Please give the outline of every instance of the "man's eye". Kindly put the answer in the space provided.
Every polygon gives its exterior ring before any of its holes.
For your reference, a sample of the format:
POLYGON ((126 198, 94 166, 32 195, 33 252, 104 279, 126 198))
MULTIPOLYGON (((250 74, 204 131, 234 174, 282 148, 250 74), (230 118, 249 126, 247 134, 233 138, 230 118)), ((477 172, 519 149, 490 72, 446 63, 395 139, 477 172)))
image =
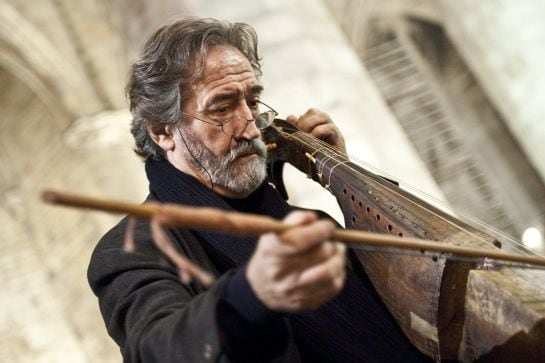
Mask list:
POLYGON ((230 109, 229 106, 222 106, 218 108, 213 111, 215 113, 221 114, 223 113, 227 113, 229 110, 230 109))
POLYGON ((251 101, 247 101, 249 102, 247 103, 249 107, 253 109, 257 109, 259 105, 259 101, 257 100, 249 100, 251 101))

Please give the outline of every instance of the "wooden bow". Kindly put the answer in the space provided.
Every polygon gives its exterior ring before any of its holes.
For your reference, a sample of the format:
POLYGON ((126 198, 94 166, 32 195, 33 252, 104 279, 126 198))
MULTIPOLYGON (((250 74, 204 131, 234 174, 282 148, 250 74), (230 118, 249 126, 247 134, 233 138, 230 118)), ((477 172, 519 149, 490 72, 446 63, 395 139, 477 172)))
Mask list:
MULTIPOLYGON (((76 194, 50 190, 42 192, 42 198, 46 203, 105 211, 111 213, 126 214, 143 218, 160 220, 165 225, 195 229, 208 230, 243 236, 258 236, 265 233, 283 233, 293 227, 267 216, 236 212, 229 212, 214 208, 185 206, 177 204, 164 204, 153 202, 138 204, 102 199, 76 194)), ((472 259, 493 259, 498 261, 511 262, 523 267, 540 266, 545 268, 545 258, 508 253, 500 250, 486 250, 445 244, 413 238, 404 238, 356 230, 336 229, 333 233, 332 240, 345 243, 354 249, 365 249, 369 247, 382 248, 393 248, 412 251, 424 255, 428 252, 434 252, 472 259)))

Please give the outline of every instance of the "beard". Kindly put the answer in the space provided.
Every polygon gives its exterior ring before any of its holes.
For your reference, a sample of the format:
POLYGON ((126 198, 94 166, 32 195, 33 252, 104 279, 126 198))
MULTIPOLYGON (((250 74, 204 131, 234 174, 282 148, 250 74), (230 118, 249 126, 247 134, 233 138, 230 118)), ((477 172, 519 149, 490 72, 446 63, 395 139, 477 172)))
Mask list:
POLYGON ((212 185, 217 185, 237 194, 242 194, 249 195, 258 188, 265 179, 266 175, 266 147, 262 140, 258 139, 243 139, 225 154, 217 156, 204 144, 199 139, 188 127, 183 127, 182 130, 187 137, 184 137, 185 142, 188 149, 185 150, 186 157, 195 169, 207 175, 211 178, 212 185), (241 156, 246 155, 256 153, 248 158, 240 159, 241 156))

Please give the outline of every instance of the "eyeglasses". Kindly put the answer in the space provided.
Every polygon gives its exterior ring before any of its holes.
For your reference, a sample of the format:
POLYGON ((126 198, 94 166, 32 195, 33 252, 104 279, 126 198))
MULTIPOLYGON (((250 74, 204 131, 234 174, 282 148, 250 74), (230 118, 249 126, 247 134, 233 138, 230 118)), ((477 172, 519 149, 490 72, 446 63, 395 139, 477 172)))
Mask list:
POLYGON ((269 110, 259 113, 254 119, 247 119, 238 115, 229 116, 224 121, 217 121, 205 120, 196 116, 182 112, 182 114, 214 126, 221 127, 222 131, 229 136, 240 135, 247 127, 250 123, 255 121, 255 124, 258 129, 264 129, 271 125, 278 113, 268 105, 260 101, 256 102, 264 106, 269 110), (237 122, 238 121, 245 121, 245 123, 237 122))

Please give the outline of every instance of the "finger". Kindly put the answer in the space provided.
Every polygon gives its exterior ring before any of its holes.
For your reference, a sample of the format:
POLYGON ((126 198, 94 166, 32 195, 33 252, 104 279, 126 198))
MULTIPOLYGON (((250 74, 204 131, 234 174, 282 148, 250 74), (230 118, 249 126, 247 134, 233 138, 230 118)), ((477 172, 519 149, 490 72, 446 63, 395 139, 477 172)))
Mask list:
POLYGON ((315 137, 325 141, 331 144, 336 144, 336 142, 339 138, 339 132, 336 126, 330 123, 325 123, 327 124, 322 124, 318 125, 311 130, 310 134, 315 137))
POLYGON ((281 263, 282 267, 281 271, 275 271, 275 275, 277 279, 287 279, 287 281, 290 285, 297 286, 301 272, 314 266, 323 263, 333 256, 336 252, 336 248, 332 242, 324 242, 311 247, 306 250, 302 251, 293 247, 282 244, 273 252, 282 259, 281 263))
POLYGON ((297 125, 298 123, 298 118, 294 115, 288 115, 286 119, 286 121, 294 125, 297 125))
POLYGON ((308 211, 292 211, 294 212, 290 212, 283 220, 283 223, 294 226, 299 225, 303 225, 308 224, 316 220, 317 218, 316 214, 312 212, 308 211))
POLYGON ((297 285, 300 273, 306 269, 310 268, 315 265, 323 263, 335 253, 335 247, 329 242, 318 244, 303 251, 297 247, 295 247, 279 240, 277 235, 272 234, 263 235, 258 246, 259 251, 273 258, 269 262, 269 266, 275 280, 283 280, 290 285, 297 285))
POLYGON ((335 243, 330 242, 326 241, 304 251, 299 251, 299 253, 292 255, 285 263, 287 268, 294 271, 302 271, 316 265, 321 264, 325 262, 337 253, 337 248, 335 243))
POLYGON ((338 294, 340 289, 336 288, 332 288, 332 283, 329 281, 321 284, 312 286, 310 290, 298 290, 287 298, 288 310, 291 311, 303 311, 314 310, 338 294))
POLYGON ((292 228, 281 234, 280 238, 282 242, 293 247, 294 249, 293 253, 303 253, 327 240, 332 236, 335 228, 333 223, 328 220, 321 220, 302 226, 292 228))
POLYGON ((346 154, 346 148, 345 144, 344 139, 338 128, 333 124, 324 124, 316 127, 309 133, 313 136, 322 140, 330 145, 338 151, 346 154))
MULTIPOLYGON (((316 114, 308 117, 304 119, 304 127, 309 130, 313 130, 316 127, 320 125, 327 124, 333 124, 331 120, 328 115, 324 113, 319 113, 321 114, 316 114)), ((301 122, 301 125, 303 125, 303 122, 301 122)))
POLYGON ((303 251, 301 251, 292 247, 290 251, 284 251, 282 254, 284 257, 282 261, 283 272, 276 275, 280 279, 287 278, 292 286, 297 286, 299 283, 299 277, 303 270, 311 268, 316 265, 324 263, 330 256, 327 256, 327 254, 331 255, 331 252, 326 252, 322 251, 322 246, 320 244, 303 251))
POLYGON ((314 108, 310 108, 312 109, 307 110, 303 115, 298 118, 297 122, 297 126, 303 130, 303 131, 307 132, 312 129, 313 126, 317 120, 322 119, 321 115, 321 111, 318 110, 314 108))
POLYGON ((304 118, 308 118, 313 116, 316 115, 322 114, 323 112, 316 108, 310 108, 300 117, 304 118))
POLYGON ((345 274, 346 256, 346 249, 344 245, 339 243, 335 243, 335 253, 329 258, 323 262, 306 269, 300 274, 298 283, 301 287, 317 285, 325 281, 334 282, 338 281, 338 278, 344 279, 345 274))
MULTIPOLYGON (((275 253, 290 254, 298 251, 289 243, 282 241, 278 235, 274 233, 267 233, 262 235, 259 241, 259 246, 261 246, 267 250, 274 251, 278 251, 275 253)), ((300 226, 311 223, 317 219, 315 213, 307 211, 292 211, 283 219, 283 223, 293 226, 300 226)))
POLYGON ((344 246, 339 249, 340 253, 326 263, 314 267, 306 271, 304 276, 300 277, 297 282, 292 282, 291 292, 288 292, 289 303, 293 310, 303 310, 314 309, 318 307, 340 293, 345 285, 346 277, 345 257, 344 246))

